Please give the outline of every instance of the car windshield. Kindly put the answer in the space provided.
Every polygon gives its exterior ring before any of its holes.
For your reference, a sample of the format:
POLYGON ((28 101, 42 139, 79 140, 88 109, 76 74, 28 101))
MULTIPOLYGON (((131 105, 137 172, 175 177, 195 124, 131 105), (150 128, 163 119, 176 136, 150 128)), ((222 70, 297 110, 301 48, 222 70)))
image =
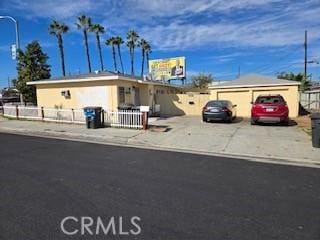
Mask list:
POLYGON ((228 101, 210 101, 212 102, 208 102, 207 106, 210 107, 223 107, 228 106, 228 101))
POLYGON ((280 96, 260 96, 262 97, 258 97, 256 101, 257 104, 268 104, 283 103, 284 101, 284 99, 280 96))

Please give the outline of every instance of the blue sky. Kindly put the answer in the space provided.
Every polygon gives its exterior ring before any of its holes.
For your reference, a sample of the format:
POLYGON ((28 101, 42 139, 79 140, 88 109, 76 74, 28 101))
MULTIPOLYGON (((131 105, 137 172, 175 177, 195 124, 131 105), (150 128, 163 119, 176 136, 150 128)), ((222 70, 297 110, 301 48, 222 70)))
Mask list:
MULTIPOLYGON (((289 0, 178 0, 131 0, 127 1, 117 0, 83 0, 79 1, 57 0, 49 0, 45 1, 37 0, 8 0, 0 2, 0 15, 10 15, 19 20, 22 48, 33 40, 38 40, 45 51, 50 57, 49 62, 52 68, 52 76, 61 76, 61 70, 56 39, 48 33, 48 25, 54 19, 66 23, 70 28, 70 32, 64 35, 66 71, 71 74, 87 72, 87 65, 84 52, 82 33, 75 28, 76 17, 82 14, 90 16, 93 22, 101 23, 108 29, 102 41, 113 35, 121 35, 124 39, 127 31, 133 29, 142 37, 151 42, 153 51, 151 55, 151 59, 179 56, 187 56, 187 76, 202 72, 212 73, 216 79, 225 80, 234 79, 240 66, 241 74, 252 73, 274 75, 282 71, 289 71, 298 72, 303 71, 304 49, 303 51, 304 31, 308 29, 309 47, 309 60, 320 60, 320 0, 303 1, 289 0)), ((1 36, 0 41, 0 87, 6 86, 8 78, 14 78, 16 74, 15 64, 10 55, 10 45, 15 42, 14 27, 12 21, 0 19, 1 36)), ((94 36, 90 34, 89 39, 93 70, 99 69, 96 44, 94 36)), ((103 44, 103 57, 107 69, 113 70, 111 50, 103 44)), ((320 75, 320 64, 308 64, 308 72, 312 74, 313 80, 319 81, 320 75)), ((125 68, 129 73, 129 60, 127 48, 123 45, 122 49, 125 68)), ((141 51, 136 50, 136 74, 140 73, 141 60, 141 51)))

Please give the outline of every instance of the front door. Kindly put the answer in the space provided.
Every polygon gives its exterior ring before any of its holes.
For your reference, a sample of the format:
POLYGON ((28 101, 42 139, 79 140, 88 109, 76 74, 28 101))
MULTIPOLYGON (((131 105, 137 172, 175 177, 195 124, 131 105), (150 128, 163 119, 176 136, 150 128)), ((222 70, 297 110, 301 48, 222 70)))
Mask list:
POLYGON ((134 91, 134 103, 136 106, 140 106, 140 93, 139 88, 135 88, 134 91))

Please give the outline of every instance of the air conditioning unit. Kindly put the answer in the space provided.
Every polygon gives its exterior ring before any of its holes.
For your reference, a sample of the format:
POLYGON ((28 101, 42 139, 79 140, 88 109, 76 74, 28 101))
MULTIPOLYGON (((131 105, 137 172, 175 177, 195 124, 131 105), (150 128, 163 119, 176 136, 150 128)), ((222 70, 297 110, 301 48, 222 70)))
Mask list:
POLYGON ((61 91, 61 96, 66 97, 64 98, 70 97, 70 91, 68 90, 63 90, 65 91, 61 91))

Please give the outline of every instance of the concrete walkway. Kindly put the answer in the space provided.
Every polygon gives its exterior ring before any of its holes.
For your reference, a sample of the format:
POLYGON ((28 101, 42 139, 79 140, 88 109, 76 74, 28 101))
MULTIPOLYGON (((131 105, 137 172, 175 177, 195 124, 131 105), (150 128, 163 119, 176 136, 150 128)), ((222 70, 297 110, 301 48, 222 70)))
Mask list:
POLYGON ((223 155, 225 154, 237 157, 242 157, 246 156, 252 160, 280 161, 301 164, 307 164, 320 165, 320 149, 312 148, 310 137, 296 126, 251 126, 249 122, 239 119, 234 123, 230 124, 218 123, 202 123, 198 117, 175 117, 152 122, 151 129, 147 131, 111 128, 95 129, 86 129, 84 125, 77 125, 24 121, 8 120, 0 117, 0 131, 5 132, 28 134, 42 136, 47 136, 77 140, 90 141, 109 144, 116 144, 168 150, 191 152, 204 154, 223 155))

